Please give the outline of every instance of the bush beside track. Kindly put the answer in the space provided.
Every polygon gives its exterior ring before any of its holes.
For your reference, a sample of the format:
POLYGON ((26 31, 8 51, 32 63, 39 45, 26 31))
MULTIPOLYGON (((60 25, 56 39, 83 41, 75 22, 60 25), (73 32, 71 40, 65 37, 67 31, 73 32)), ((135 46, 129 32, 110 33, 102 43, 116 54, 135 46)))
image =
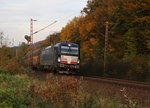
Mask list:
MULTIPOLYGON (((122 104, 122 102, 120 99, 117 95, 113 98, 103 94, 105 94, 98 91, 93 94, 92 93, 88 92, 82 79, 78 80, 72 77, 68 76, 55 76, 49 73, 47 74, 45 79, 40 79, 35 77, 37 76, 32 77, 31 73, 26 74, 22 74, 18 75, 18 74, 13 75, 9 74, 9 72, 5 70, 0 69, 0 107, 13 107, 18 108, 22 107, 25 108, 29 107, 46 108, 68 108, 72 107, 81 108, 97 108, 101 107, 106 108, 126 108, 127 104, 122 104)), ((138 104, 135 105, 138 106, 138 104)), ((135 107, 130 107, 133 108, 135 107)))

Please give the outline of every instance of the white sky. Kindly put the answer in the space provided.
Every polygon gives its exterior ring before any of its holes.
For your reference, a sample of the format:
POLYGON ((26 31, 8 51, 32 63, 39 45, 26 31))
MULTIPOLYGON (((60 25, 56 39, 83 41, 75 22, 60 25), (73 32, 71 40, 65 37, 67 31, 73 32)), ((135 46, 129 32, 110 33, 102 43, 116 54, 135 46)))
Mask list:
POLYGON ((9 38, 9 40, 12 44, 14 39, 14 45, 18 45, 20 41, 21 42, 26 42, 26 40, 24 38, 25 35, 29 35, 30 33, 30 20, 31 18, 36 20, 38 21, 34 22, 33 23, 34 32, 41 29, 54 22, 55 21, 57 21, 58 22, 54 24, 48 28, 34 35, 34 42, 36 42, 45 39, 48 35, 61 30, 61 28, 65 26, 72 18, 76 16, 80 16, 80 13, 81 11, 86 5, 87 0, 0 0, 0 32, 4 32, 4 36, 9 38))

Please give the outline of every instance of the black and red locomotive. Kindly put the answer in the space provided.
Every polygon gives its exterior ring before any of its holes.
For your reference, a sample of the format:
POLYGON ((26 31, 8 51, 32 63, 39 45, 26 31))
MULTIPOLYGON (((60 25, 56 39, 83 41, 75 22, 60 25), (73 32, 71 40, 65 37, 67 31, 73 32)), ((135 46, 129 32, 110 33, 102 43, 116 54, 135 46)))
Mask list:
POLYGON ((64 73, 75 73, 79 71, 80 54, 80 49, 78 44, 70 42, 60 42, 54 45, 50 46, 40 49, 34 51, 28 54, 26 57, 28 57, 26 62, 33 68, 47 69, 53 71, 53 72, 64 73))

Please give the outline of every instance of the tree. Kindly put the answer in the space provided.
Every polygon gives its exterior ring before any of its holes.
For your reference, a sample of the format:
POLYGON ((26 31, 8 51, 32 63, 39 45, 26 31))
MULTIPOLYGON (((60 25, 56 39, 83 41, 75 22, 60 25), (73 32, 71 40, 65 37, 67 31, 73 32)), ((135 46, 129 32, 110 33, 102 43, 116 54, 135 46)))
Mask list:
POLYGON ((79 38, 80 36, 79 31, 80 21, 80 17, 74 17, 73 20, 68 23, 61 31, 60 36, 60 40, 63 41, 70 41, 74 42, 79 43, 79 38))
POLYGON ((52 34, 48 36, 47 37, 44 41, 41 42, 40 48, 45 47, 51 45, 53 45, 60 41, 60 33, 56 33, 52 34))
POLYGON ((121 3, 123 4, 118 5, 114 14, 113 18, 113 22, 115 23, 112 30, 113 30, 115 36, 120 36, 124 38, 122 38, 124 45, 124 53, 126 56, 127 49, 128 51, 130 48, 130 51, 128 52, 132 53, 132 51, 138 55, 148 55, 150 52, 149 46, 148 44, 150 40, 149 36, 150 30, 150 15, 149 17, 150 12, 148 11, 150 8, 150 1, 146 0, 137 0, 135 1, 127 0, 123 2, 121 3), (131 50, 131 46, 135 46, 134 47, 131 52, 131 50), (130 42, 131 40, 131 38, 135 41, 130 42), (129 44, 130 43, 130 46, 129 44))
MULTIPOLYGON (((82 11, 81 10, 82 15, 81 17, 75 18, 71 21, 62 29, 61 33, 60 40, 74 41, 80 43, 82 64, 83 63, 91 63, 91 60, 97 63, 97 64, 103 60, 105 44, 105 34, 106 32, 105 27, 106 27, 105 23, 108 22, 108 39, 107 58, 110 65, 111 67, 112 63, 117 64, 116 66, 121 63, 125 63, 121 65, 130 68, 130 67, 126 65, 126 64, 131 61, 127 58, 132 58, 142 56, 141 58, 145 58, 150 55, 150 1, 148 0, 135 0, 137 1, 129 0, 88 0, 87 5, 82 11), (118 64, 117 63, 116 61, 118 61, 118 64)), ((109 69, 111 74, 111 69, 109 69)), ((117 71, 117 69, 114 70, 117 71)), ((125 69, 128 70, 130 69, 125 69)))

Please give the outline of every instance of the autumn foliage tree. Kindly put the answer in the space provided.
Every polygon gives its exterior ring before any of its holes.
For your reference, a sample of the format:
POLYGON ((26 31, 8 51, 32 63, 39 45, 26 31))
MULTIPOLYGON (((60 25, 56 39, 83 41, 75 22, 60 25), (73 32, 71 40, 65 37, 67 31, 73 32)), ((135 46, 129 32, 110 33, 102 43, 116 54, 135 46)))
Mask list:
MULTIPOLYGON (((48 36, 45 40, 40 42, 40 44, 36 49, 40 48, 55 44, 60 41, 69 41, 77 43, 80 45, 81 68, 81 72, 89 72, 89 74, 104 75, 104 55, 106 55, 105 64, 106 62, 106 70, 105 75, 113 77, 130 79, 141 80, 150 80, 150 21, 150 0, 88 0, 86 5, 81 12, 81 16, 75 17, 70 21, 69 21, 65 27, 63 27, 60 33, 55 33, 48 36), (106 22, 108 22, 108 31, 106 31, 106 22), (108 33, 108 37, 106 41, 106 33, 108 33), (107 48, 106 48, 105 44, 107 41, 107 48), (139 77, 142 76, 142 78, 139 77)), ((20 57, 24 56, 26 49, 25 51, 26 46, 22 45, 24 46, 20 46, 20 57)), ((4 56, 8 59, 9 54, 8 56, 4 56)))
POLYGON ((51 45, 53 45, 60 41, 60 33, 55 33, 48 35, 45 40, 41 41, 39 47, 37 47, 37 49, 45 47, 51 45))
MULTIPOLYGON (((105 45, 105 37, 106 29, 105 31, 106 23, 107 20, 108 24, 108 35, 107 62, 108 74, 114 72, 116 76, 122 75, 120 74, 120 70, 126 74, 121 74, 123 75, 128 74, 132 76, 130 73, 134 73, 132 69, 131 70, 132 64, 131 59, 132 61, 134 56, 134 60, 136 60, 135 58, 140 56, 142 62, 147 64, 145 68, 137 62, 135 62, 137 66, 140 65, 143 70, 146 70, 141 73, 148 75, 149 73, 147 73, 148 69, 150 68, 149 64, 150 58, 149 60, 150 50, 150 37, 149 39, 150 33, 150 1, 148 0, 138 0, 134 1, 130 0, 88 0, 87 2, 87 6, 81 11, 82 15, 80 17, 76 17, 71 21, 62 29, 60 37, 60 40, 72 41, 75 42, 80 43, 82 63, 91 65, 95 63, 96 64, 100 67, 102 66, 103 62, 104 53, 105 45), (148 61, 144 62, 144 58, 148 58, 148 61), (125 72, 130 72, 128 73, 125 72), (112 66, 113 63, 113 67, 112 66)), ((103 71, 102 69, 101 72, 103 71)))

